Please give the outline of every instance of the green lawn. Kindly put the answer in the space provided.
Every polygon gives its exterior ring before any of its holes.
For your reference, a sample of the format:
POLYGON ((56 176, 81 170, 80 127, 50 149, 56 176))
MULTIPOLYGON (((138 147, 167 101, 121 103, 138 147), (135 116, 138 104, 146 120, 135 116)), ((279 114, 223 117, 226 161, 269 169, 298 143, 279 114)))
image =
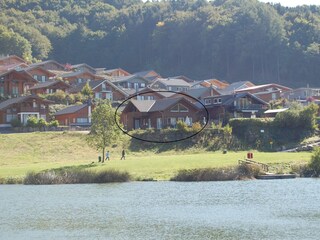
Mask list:
MULTIPOLYGON (((193 153, 167 152, 159 154, 148 152, 128 152, 126 161, 120 161, 121 153, 121 148, 111 149, 111 161, 101 164, 97 164, 98 153, 93 148, 88 147, 84 139, 85 134, 69 132, 70 133, 55 132, 41 133, 38 132, 34 133, 10 134, 0 134, 0 178, 13 177, 22 177, 28 172, 69 166, 90 165, 90 169, 98 170, 102 170, 110 168, 114 169, 127 171, 136 178, 151 178, 159 180, 167 180, 172 176, 180 169, 184 169, 233 166, 237 164, 239 159, 244 159, 247 152, 228 152, 226 155, 221 152, 207 152, 193 153)), ((254 155, 254 160, 268 164, 273 166, 272 170, 276 171, 280 169, 288 169, 288 165, 294 163, 306 162, 310 159, 311 153, 304 152, 296 153, 266 153, 253 151, 254 155)))

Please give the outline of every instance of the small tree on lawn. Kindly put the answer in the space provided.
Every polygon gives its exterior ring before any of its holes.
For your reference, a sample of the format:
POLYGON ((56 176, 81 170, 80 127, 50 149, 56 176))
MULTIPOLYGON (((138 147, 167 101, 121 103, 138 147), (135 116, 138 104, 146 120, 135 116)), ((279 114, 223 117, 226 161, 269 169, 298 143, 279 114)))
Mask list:
MULTIPOLYGON (((97 150, 102 152, 102 163, 104 160, 106 147, 118 141, 121 135, 121 131, 118 127, 115 121, 115 109, 111 106, 110 102, 102 102, 96 107, 92 113, 92 121, 91 130, 86 139, 89 145, 96 148, 97 150)), ((119 115, 116 116, 116 120, 119 124, 119 115)))

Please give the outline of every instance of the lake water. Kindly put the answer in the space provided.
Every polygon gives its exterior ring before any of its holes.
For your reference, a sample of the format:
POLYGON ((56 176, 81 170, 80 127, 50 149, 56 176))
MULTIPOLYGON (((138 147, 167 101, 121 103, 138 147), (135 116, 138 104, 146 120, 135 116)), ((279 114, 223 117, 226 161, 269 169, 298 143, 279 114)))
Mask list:
POLYGON ((136 182, 116 184, 107 184, 30 186, 18 185, 0 185, 0 239, 174 239, 320 239, 320 179, 290 179, 284 180, 213 182, 182 183, 174 182, 136 182))

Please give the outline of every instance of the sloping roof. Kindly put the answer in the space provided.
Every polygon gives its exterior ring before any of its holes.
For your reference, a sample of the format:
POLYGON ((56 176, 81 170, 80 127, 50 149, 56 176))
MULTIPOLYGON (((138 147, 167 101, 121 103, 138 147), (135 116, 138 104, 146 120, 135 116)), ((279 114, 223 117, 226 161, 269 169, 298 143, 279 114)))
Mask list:
POLYGON ((81 64, 77 64, 70 66, 73 68, 71 69, 76 69, 80 67, 86 67, 93 71, 94 72, 96 72, 96 69, 93 67, 85 63, 79 63, 81 64))
POLYGON ((141 112, 149 112, 149 111, 153 105, 154 105, 156 101, 154 100, 139 100, 131 99, 130 102, 141 112))
POLYGON ((230 94, 236 91, 237 90, 254 86, 254 84, 248 81, 238 81, 240 82, 236 82, 232 83, 228 86, 222 89, 218 89, 219 92, 223 94, 230 94))
POLYGON ((201 81, 201 83, 199 84, 205 87, 209 87, 212 86, 217 88, 219 89, 223 89, 230 85, 231 84, 229 84, 225 82, 220 81, 216 79, 210 79, 206 80, 201 81))
POLYGON ((129 75, 130 75, 130 73, 121 68, 117 68, 113 69, 110 69, 104 70, 104 73, 108 74, 113 72, 116 71, 121 71, 129 75))
POLYGON ((152 107, 149 112, 163 111, 164 110, 180 101, 183 98, 165 98, 167 99, 162 99, 156 100, 155 104, 152 107))
POLYGON ((23 59, 15 55, 11 55, 9 56, 4 56, 0 57, 0 59, 1 61, 7 59, 13 58, 17 59, 22 62, 26 63, 27 62, 23 59))
POLYGON ((56 80, 52 80, 54 81, 48 81, 41 83, 38 84, 33 87, 30 88, 30 90, 33 90, 42 88, 46 88, 54 85, 60 83, 62 83, 68 87, 70 87, 70 85, 62 81, 56 80))
POLYGON ((289 91, 292 90, 291 88, 277 84, 272 83, 270 84, 258 85, 250 87, 239 89, 241 90, 235 90, 238 91, 247 91, 254 90, 262 88, 271 87, 275 87, 280 89, 284 89, 289 91))
POLYGON ((287 108, 284 108, 280 109, 270 109, 264 112, 265 114, 272 113, 276 113, 283 112, 289 109, 287 108))
POLYGON ((114 83, 118 83, 125 82, 132 79, 137 78, 142 80, 146 82, 144 83, 148 83, 149 81, 145 78, 140 76, 134 75, 130 75, 128 76, 118 77, 114 77, 112 81, 114 83))
POLYGON ((152 86, 154 85, 158 82, 159 82, 165 85, 166 86, 176 86, 189 87, 193 86, 191 84, 182 79, 179 79, 171 78, 169 79, 157 79, 152 85, 152 86))
POLYGON ((105 81, 106 80, 96 80, 94 81, 83 82, 78 84, 77 84, 70 89, 70 92, 73 93, 80 92, 87 83, 89 84, 90 88, 94 90, 97 87, 105 81))
POLYGON ((26 71, 27 71, 27 72, 32 70, 36 68, 38 68, 42 71, 47 73, 48 75, 52 76, 52 77, 56 75, 56 74, 52 72, 47 70, 41 66, 29 66, 25 68, 22 69, 26 71))
POLYGON ((55 116, 59 115, 68 114, 74 113, 88 106, 88 104, 82 104, 80 105, 74 105, 63 109, 59 111, 54 114, 55 116))
POLYGON ((161 91, 155 91, 158 93, 163 96, 168 98, 176 94, 175 92, 161 91))
MULTIPOLYGON (((122 93, 123 95, 128 96, 129 94, 125 91, 119 87, 117 86, 107 79, 102 79, 104 80, 98 80, 88 81, 89 85, 91 88, 93 90, 102 84, 105 83, 108 85, 109 85, 116 90, 122 93)), ((72 93, 80 92, 86 84, 88 82, 85 82, 78 84, 73 87, 70 91, 72 93)))
POLYGON ((0 77, 3 76, 4 76, 10 73, 14 72, 18 74, 22 74, 28 78, 27 80, 28 80, 38 83, 38 81, 33 78, 30 74, 23 69, 22 69, 19 71, 13 69, 11 70, 0 72, 0 77))
POLYGON ((76 71, 74 72, 68 72, 61 75, 60 76, 64 78, 77 76, 83 74, 88 74, 92 76, 94 76, 96 75, 91 72, 87 71, 76 71))
POLYGON ((159 90, 153 89, 149 87, 145 87, 145 88, 140 89, 137 91, 134 89, 130 89, 132 90, 127 92, 130 92, 130 95, 138 95, 136 94, 142 95, 147 92, 148 93, 152 92, 160 95, 164 97, 170 97, 174 95, 175 94, 177 93, 169 91, 168 91, 164 89, 165 90, 159 90))
POLYGON ((50 63, 52 63, 64 69, 66 68, 61 64, 54 60, 47 60, 45 61, 44 61, 36 63, 31 64, 31 66, 40 66, 50 63))
POLYGON ((24 69, 28 67, 29 66, 25 63, 14 63, 16 64, 5 65, 1 65, 0 67, 0 71, 7 71, 11 70, 24 69))
POLYGON ((133 75, 141 76, 144 77, 150 73, 154 72, 156 74, 152 74, 152 76, 160 76, 158 73, 153 70, 145 70, 147 71, 142 71, 134 73, 133 75))
POLYGON ((188 77, 183 75, 179 75, 179 76, 170 77, 170 78, 177 79, 182 79, 186 81, 187 82, 192 83, 196 81, 188 77))
POLYGON ((15 98, 12 98, 4 101, 0 103, 0 110, 2 110, 10 106, 10 105, 18 103, 23 102, 31 98, 39 99, 43 101, 43 102, 52 103, 54 102, 44 99, 43 99, 35 95, 29 95, 27 96, 23 96, 15 98))
POLYGON ((211 89, 209 88, 197 88, 195 89, 191 89, 185 92, 185 94, 190 95, 190 96, 195 98, 198 99, 199 97, 203 97, 204 94, 212 92, 211 91, 211 89))
POLYGON ((268 105, 268 103, 252 94, 251 94, 247 92, 242 92, 244 93, 226 94, 228 95, 213 96, 207 97, 204 99, 213 98, 220 98, 221 100, 221 105, 225 105, 227 106, 232 105, 235 99, 242 98, 246 96, 248 96, 254 99, 262 104, 267 105, 268 105))
POLYGON ((154 112, 163 111, 176 104, 182 100, 182 101, 186 101, 186 103, 190 104, 196 108, 198 107, 185 99, 184 97, 180 97, 178 98, 169 98, 154 100, 139 100, 131 99, 130 102, 141 112, 154 112))

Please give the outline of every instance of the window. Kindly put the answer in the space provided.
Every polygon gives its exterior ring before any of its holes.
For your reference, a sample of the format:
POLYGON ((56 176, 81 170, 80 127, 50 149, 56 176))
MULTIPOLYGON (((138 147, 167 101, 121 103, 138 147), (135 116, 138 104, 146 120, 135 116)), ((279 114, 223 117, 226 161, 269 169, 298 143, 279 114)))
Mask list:
POLYGON ((88 123, 88 118, 77 118, 76 121, 78 123, 88 123))
POLYGON ((17 115, 13 115, 9 114, 11 115, 6 115, 6 122, 9 123, 14 119, 18 118, 17 117, 17 115))
POLYGON ((18 95, 19 93, 19 91, 18 86, 13 86, 12 89, 12 94, 14 95, 18 95))
POLYGON ((41 76, 41 81, 44 82, 46 81, 46 76, 41 76))
POLYGON ((141 88, 144 88, 145 87, 145 83, 141 83, 141 88))
POLYGON ((182 117, 178 117, 178 121, 184 122, 184 118, 182 117))
POLYGON ((172 109, 171 107, 171 112, 188 112, 188 108, 181 104, 179 104, 175 105, 172 109))
POLYGON ((161 118, 157 118, 157 129, 161 129, 162 127, 162 122, 161 118))
POLYGON ((154 96, 147 96, 148 100, 154 100, 154 96))
POLYGON ((211 103, 211 99, 205 99, 205 105, 210 105, 211 103))
POLYGON ((38 80, 38 76, 36 75, 35 75, 32 77, 36 80, 38 80))
POLYGON ((4 96, 4 87, 2 86, 0 86, 0 96, 4 96))
POLYGON ((113 98, 112 92, 107 92, 106 95, 106 99, 112 100, 113 98))
POLYGON ((178 91, 182 91, 183 88, 182 87, 178 87, 177 89, 178 91))
POLYGON ((106 84, 104 82, 102 85, 102 91, 106 91, 106 84))
POLYGON ((144 100, 144 96, 142 96, 138 95, 137 98, 137 100, 144 100))
POLYGON ((170 118, 170 123, 172 126, 176 126, 176 118, 170 118))
POLYGON ((171 110, 171 112, 179 112, 179 108, 178 104, 174 106, 171 110))
POLYGON ((181 104, 179 104, 179 112, 188 112, 188 108, 181 104))
POLYGON ((80 78, 78 78, 77 81, 78 83, 82 83, 83 80, 80 78))
POLYGON ((218 103, 218 99, 216 97, 213 101, 214 104, 217 104, 218 103))
POLYGON ((102 94, 100 93, 95 93, 95 98, 97 99, 101 99, 102 98, 102 94))
POLYGON ((222 102, 221 98, 218 98, 218 103, 222 103, 222 102))
POLYGON ((139 83, 134 83, 134 89, 138 89, 139 87, 139 83))
POLYGON ((168 90, 171 91, 172 89, 171 85, 170 87, 169 85, 168 90))

